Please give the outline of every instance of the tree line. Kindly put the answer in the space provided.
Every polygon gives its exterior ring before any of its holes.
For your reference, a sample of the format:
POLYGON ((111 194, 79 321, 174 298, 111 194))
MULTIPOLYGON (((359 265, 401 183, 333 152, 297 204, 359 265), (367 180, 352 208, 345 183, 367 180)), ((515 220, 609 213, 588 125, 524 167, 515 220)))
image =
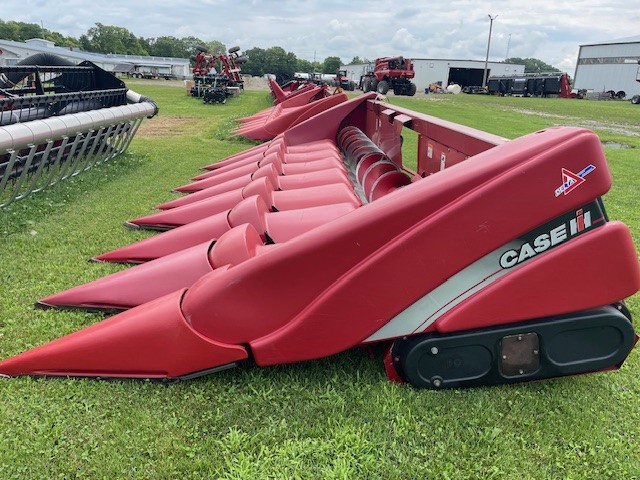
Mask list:
POLYGON ((546 63, 541 60, 534 58, 528 58, 513 57, 505 59, 505 63, 512 64, 525 65, 524 73, 540 73, 559 72, 562 71, 546 63))
MULTIPOLYGON (((227 45, 217 40, 207 42, 197 37, 191 36, 180 38, 165 36, 148 38, 138 37, 125 28, 97 23, 78 38, 64 36, 59 33, 44 28, 39 24, 0 20, 0 39, 19 41, 24 41, 34 38, 42 38, 62 47, 76 48, 89 52, 107 54, 119 54, 182 58, 190 58, 195 55, 198 47, 205 47, 210 54, 221 54, 227 52, 227 45)), ((285 51, 282 47, 277 46, 264 49, 255 47, 242 51, 250 60, 242 68, 243 73, 256 76, 261 76, 268 73, 274 74, 280 79, 292 78, 295 72, 316 72, 334 74, 342 63, 341 57, 333 56, 328 57, 319 63, 297 58, 294 53, 285 51)), ((355 57, 350 63, 368 63, 368 60, 355 57)))

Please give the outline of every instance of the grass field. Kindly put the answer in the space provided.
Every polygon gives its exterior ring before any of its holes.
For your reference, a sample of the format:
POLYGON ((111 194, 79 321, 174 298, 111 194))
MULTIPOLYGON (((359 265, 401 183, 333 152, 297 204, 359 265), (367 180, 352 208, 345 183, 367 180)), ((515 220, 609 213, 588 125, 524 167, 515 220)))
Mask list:
MULTIPOLYGON (((388 382, 380 360, 359 349, 318 361, 268 368, 237 368, 209 377, 168 386, 152 382, 17 378, 0 381, 0 479, 148 479, 226 478, 233 479, 291 478, 310 479, 639 479, 640 471, 640 348, 636 348, 620 371, 513 386, 443 391, 421 391, 388 382)), ((147 234, 123 228, 122 221, 148 213, 153 205, 172 198, 171 188, 185 183, 204 165, 253 145, 247 141, 227 138, 235 118, 260 110, 271 104, 267 92, 249 91, 223 105, 205 105, 172 86, 131 82, 130 87, 157 100, 161 115, 145 121, 127 154, 47 191, 0 210, 0 358, 7 357, 101 320, 100 314, 71 311, 36 310, 32 306, 37 299, 124 268, 116 265, 87 263, 87 258, 143 238, 147 234)), ((640 246, 640 177, 640 108, 627 102, 614 102, 436 95, 411 98, 389 97, 389 102, 511 138, 554 125, 569 124, 590 127, 600 135, 614 176, 614 187, 604 200, 610 217, 627 222, 640 246)), ((627 303, 637 320, 640 316, 640 299, 637 294, 627 303)))

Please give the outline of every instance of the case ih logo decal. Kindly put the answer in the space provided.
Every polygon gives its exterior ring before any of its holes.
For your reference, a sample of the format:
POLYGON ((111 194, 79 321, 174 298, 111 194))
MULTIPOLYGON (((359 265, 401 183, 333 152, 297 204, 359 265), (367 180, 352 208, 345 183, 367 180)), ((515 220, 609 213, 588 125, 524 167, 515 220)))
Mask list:
POLYGON ((557 197, 562 194, 567 195, 585 181, 585 177, 597 168, 594 165, 590 164, 589 165, 577 173, 572 172, 562 167, 562 185, 555 190, 555 196, 557 197))
POLYGON ((576 211, 574 216, 559 219, 534 232, 521 239, 524 243, 518 248, 505 251, 500 257, 499 264, 504 269, 509 269, 574 237, 590 229, 603 221, 604 217, 598 209, 593 209, 593 203, 576 211), (593 216, 597 219, 592 220, 593 216))

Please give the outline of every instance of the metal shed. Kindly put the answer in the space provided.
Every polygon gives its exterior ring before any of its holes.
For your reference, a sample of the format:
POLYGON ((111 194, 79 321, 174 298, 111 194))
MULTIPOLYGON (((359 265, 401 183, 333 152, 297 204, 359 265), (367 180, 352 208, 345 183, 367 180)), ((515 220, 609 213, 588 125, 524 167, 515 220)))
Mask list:
POLYGON ((180 58, 109 54, 103 54, 88 52, 72 48, 56 46, 53 42, 42 39, 31 39, 24 42, 20 42, 0 39, 0 66, 7 66, 14 65, 19 61, 34 54, 43 52, 57 55, 75 63, 79 63, 86 60, 90 61, 107 71, 121 72, 123 64, 128 64, 141 71, 145 72, 153 69, 160 74, 170 74, 178 78, 188 78, 191 74, 188 59, 180 58), (114 70, 117 66, 119 70, 114 70))
POLYGON ((574 89, 585 90, 591 90, 597 92, 607 92, 612 91, 616 93, 623 92, 627 98, 640 94, 640 84, 637 80, 639 72, 640 48, 640 36, 635 36, 594 44, 580 45, 574 81, 574 89))

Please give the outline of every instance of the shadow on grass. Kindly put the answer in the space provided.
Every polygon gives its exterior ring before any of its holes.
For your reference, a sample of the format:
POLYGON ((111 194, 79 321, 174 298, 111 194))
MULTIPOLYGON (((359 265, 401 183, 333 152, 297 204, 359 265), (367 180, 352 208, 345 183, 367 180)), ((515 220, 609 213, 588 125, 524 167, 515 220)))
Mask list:
POLYGON ((62 181, 39 192, 34 193, 5 207, 0 209, 0 234, 6 237, 23 231, 38 221, 49 215, 57 213, 79 200, 88 191, 118 180, 123 177, 142 168, 144 164, 144 156, 125 153, 78 175, 62 181))

